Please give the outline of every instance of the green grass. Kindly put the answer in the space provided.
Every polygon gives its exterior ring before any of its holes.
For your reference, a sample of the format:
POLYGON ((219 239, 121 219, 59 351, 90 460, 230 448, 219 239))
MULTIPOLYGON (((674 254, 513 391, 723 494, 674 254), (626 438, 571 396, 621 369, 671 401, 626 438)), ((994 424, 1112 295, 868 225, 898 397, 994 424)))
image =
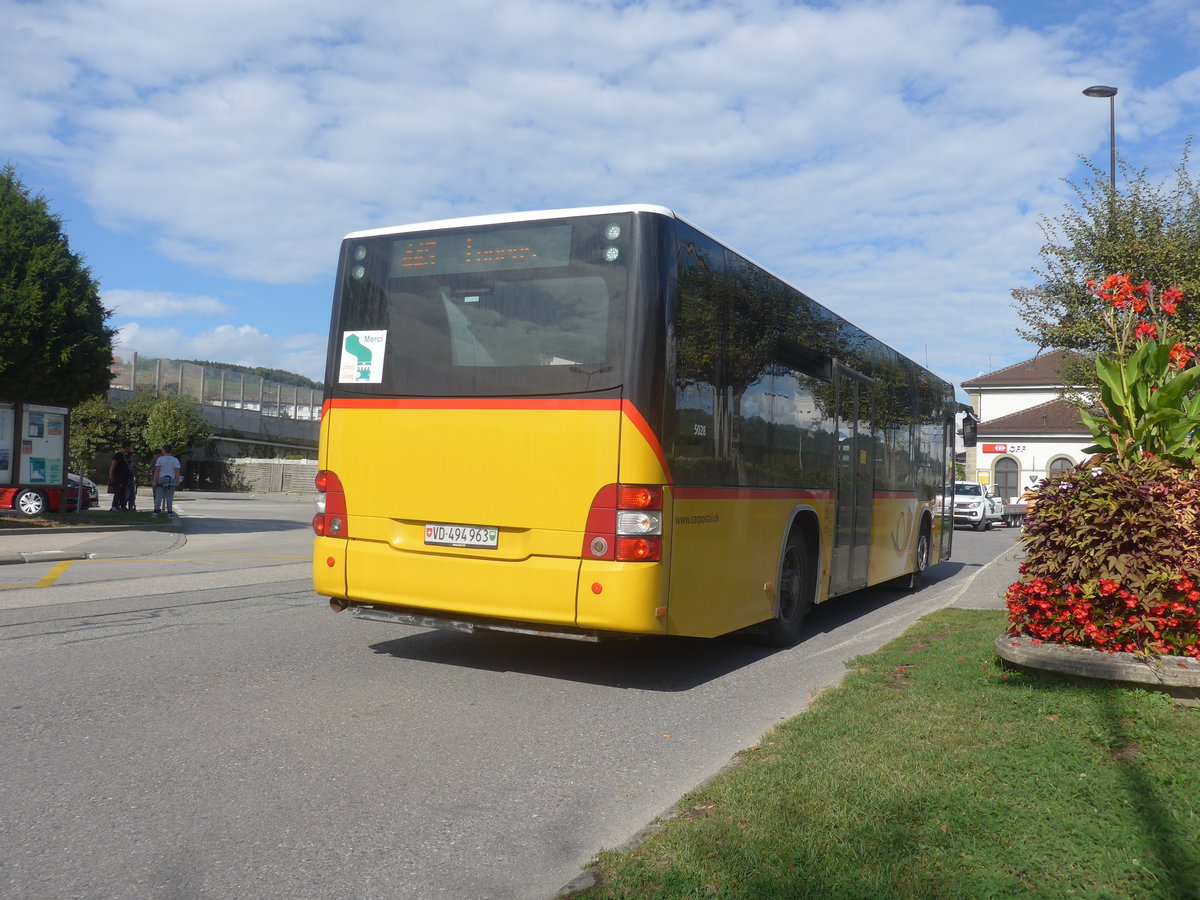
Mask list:
POLYGON ((681 802, 678 815, 633 850, 602 853, 593 867, 599 883, 578 898, 709 898, 758 900, 808 898, 985 898, 1000 897, 1200 899, 1200 713, 1160 694, 1105 685, 1084 687, 1007 671, 992 653, 992 642, 1005 626, 1004 612, 946 610, 928 617, 877 653, 854 660, 843 685, 822 695, 807 713, 773 730, 732 769, 681 802))

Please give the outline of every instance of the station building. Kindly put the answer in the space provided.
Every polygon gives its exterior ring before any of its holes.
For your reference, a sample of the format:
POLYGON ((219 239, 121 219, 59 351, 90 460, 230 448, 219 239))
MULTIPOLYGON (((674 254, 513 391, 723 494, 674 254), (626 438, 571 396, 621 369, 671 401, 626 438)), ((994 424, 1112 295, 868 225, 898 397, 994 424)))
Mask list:
POLYGON ((966 479, 994 485, 1005 499, 1012 503, 1025 489, 1053 472, 1069 468, 1088 458, 1083 449, 1093 443, 1090 433, 1082 421, 1078 407, 1061 399, 1064 388, 1061 372, 1072 351, 1054 350, 1014 365, 963 382, 961 386, 968 397, 979 421, 977 446, 966 450, 966 479))

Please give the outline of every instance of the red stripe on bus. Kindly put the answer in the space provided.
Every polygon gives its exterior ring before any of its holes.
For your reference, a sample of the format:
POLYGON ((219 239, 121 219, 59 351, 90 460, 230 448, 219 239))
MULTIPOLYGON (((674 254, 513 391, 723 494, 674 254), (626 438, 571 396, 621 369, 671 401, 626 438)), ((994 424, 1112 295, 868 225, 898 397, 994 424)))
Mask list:
POLYGON ((813 490, 797 489, 763 488, 677 487, 674 492, 675 499, 699 500, 766 499, 815 499, 828 500, 834 498, 834 491, 830 489, 813 490))
POLYGON ((626 402, 616 399, 553 398, 338 398, 326 402, 325 409, 409 409, 432 410, 495 410, 500 409, 527 410, 620 410, 626 402))
POLYGON ((626 400, 621 400, 621 407, 626 416, 633 424, 654 453, 662 469, 667 484, 673 483, 673 481, 668 463, 660 442, 648 423, 632 403, 626 400))

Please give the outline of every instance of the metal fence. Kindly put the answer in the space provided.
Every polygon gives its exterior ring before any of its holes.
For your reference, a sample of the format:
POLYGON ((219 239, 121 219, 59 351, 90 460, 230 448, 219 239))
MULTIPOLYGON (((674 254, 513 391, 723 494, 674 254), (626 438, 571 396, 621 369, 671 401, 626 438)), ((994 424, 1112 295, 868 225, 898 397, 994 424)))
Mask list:
POLYGON ((142 358, 135 352, 129 360, 118 360, 112 368, 111 388, 160 394, 171 393, 190 398, 204 405, 258 411, 262 416, 313 421, 320 421, 322 397, 321 390, 276 383, 254 375, 165 359, 142 358))

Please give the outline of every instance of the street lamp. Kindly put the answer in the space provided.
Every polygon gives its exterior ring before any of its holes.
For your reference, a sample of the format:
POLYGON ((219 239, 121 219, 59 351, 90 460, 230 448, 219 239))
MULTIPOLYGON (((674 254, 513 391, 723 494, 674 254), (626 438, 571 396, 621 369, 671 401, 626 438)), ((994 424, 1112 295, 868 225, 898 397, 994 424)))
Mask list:
POLYGON ((1115 160, 1115 96, 1119 90, 1115 87, 1100 85, 1096 85, 1084 89, 1082 93, 1089 97, 1108 98, 1110 102, 1110 179, 1112 191, 1115 196, 1116 189, 1115 160))

